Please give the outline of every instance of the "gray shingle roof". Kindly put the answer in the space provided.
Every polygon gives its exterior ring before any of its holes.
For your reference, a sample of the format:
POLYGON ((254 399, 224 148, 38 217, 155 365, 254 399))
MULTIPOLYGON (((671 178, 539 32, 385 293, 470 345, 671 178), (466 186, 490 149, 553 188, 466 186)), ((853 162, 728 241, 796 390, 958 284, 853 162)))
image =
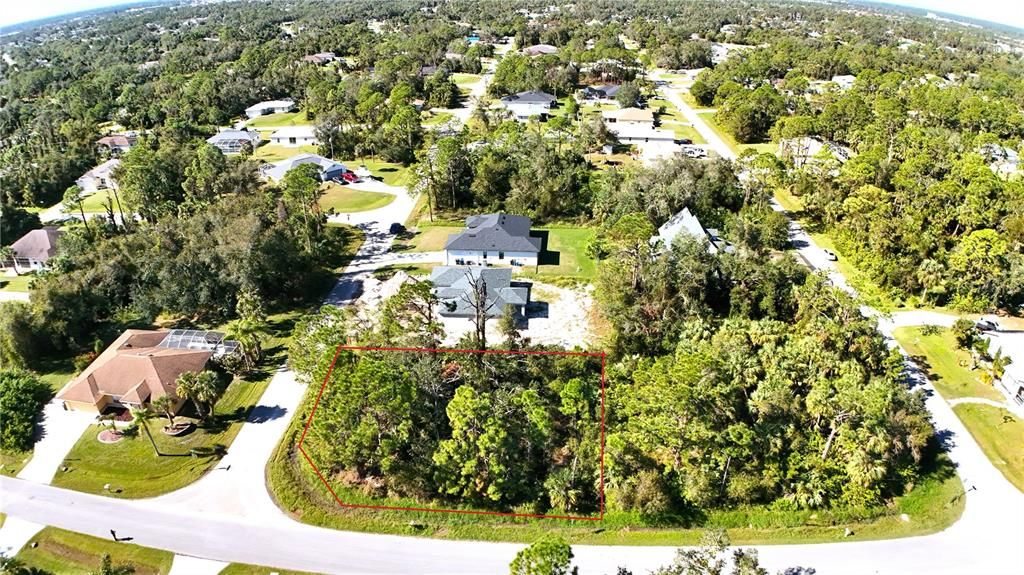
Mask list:
POLYGON ((521 92, 514 95, 507 96, 502 98, 502 102, 507 103, 552 103, 557 99, 553 95, 540 91, 527 91, 525 92, 521 92))
POLYGON ((465 267, 451 266, 439 266, 432 269, 431 280, 435 287, 435 293, 443 305, 440 313, 445 316, 462 317, 471 317, 475 314, 472 304, 474 297, 472 293, 475 283, 479 278, 484 282, 488 307, 486 313, 488 317, 497 317, 503 313, 507 305, 524 306, 529 303, 529 284, 514 284, 511 280, 512 269, 508 268, 465 267))
POLYGON ((57 243, 63 232, 53 227, 49 227, 30 231, 10 245, 16 257, 43 262, 47 261, 57 253, 57 243))
POLYGON ((450 236, 445 246, 445 250, 479 250, 540 253, 541 249, 541 238, 529 237, 531 221, 528 217, 498 213, 472 216, 466 219, 466 230, 450 236))

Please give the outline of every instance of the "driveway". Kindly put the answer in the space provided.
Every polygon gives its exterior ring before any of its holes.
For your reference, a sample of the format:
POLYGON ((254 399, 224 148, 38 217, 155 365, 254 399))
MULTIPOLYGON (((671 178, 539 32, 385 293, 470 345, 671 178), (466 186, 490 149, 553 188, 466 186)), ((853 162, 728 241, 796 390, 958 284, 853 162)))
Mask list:
POLYGON ((19 479, 46 484, 50 483, 67 454, 89 426, 95 422, 95 416, 86 413, 64 410, 62 402, 54 398, 44 407, 43 416, 37 431, 41 436, 34 447, 32 460, 16 475, 19 479))

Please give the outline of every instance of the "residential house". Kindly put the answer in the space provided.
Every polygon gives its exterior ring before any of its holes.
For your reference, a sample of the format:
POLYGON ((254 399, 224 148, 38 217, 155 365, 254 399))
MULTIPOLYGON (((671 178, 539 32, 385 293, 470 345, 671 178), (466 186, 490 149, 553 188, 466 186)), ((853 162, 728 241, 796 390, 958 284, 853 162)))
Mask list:
POLYGON ((10 245, 14 258, 3 263, 5 267, 12 267, 17 274, 27 271, 39 271, 47 268, 49 260, 57 254, 58 248, 58 242, 63 232, 55 227, 43 227, 45 228, 31 230, 10 245))
POLYGON ((615 98, 621 87, 619 84, 609 84, 607 85, 587 86, 582 89, 580 93, 581 99, 585 100, 609 103, 615 102, 615 98))
POLYGON ((517 121, 525 121, 532 117, 539 117, 543 118, 547 116, 556 100, 555 96, 541 91, 526 91, 514 95, 503 97, 500 102, 512 115, 517 121))
POLYGON ((607 125, 608 131, 614 134, 619 142, 625 144, 654 143, 674 143, 676 139, 675 132, 666 129, 656 128, 645 124, 624 122, 626 123, 611 123, 607 125))
POLYGON ((97 147, 106 149, 112 156, 118 156, 127 151, 136 143, 138 137, 134 134, 109 134, 96 141, 97 147))
POLYGON ((733 246, 719 236, 718 230, 704 228, 698 219, 690 212, 688 208, 684 208, 659 227, 657 235, 650 237, 650 243, 663 249, 670 247, 677 237, 684 234, 702 242, 707 241, 709 252, 716 253, 723 251, 728 253, 733 251, 733 246))
POLYGON ((264 101, 253 105, 245 109, 246 116, 251 119, 270 114, 289 112, 296 109, 296 105, 294 101, 290 100, 274 100, 270 101, 264 101))
POLYGON ((113 172, 120 164, 120 159, 113 158, 95 167, 88 171, 76 180, 76 184, 86 194, 92 193, 102 189, 116 188, 117 184, 113 177, 113 172))
POLYGON ((177 378, 184 372, 197 372, 204 369, 211 358, 233 353, 238 349, 238 342, 224 340, 223 334, 216 332, 185 330, 132 330, 124 332, 83 371, 60 390, 56 397, 64 402, 64 408, 101 414, 108 409, 140 408, 165 395, 177 399, 173 410, 177 412, 185 401, 176 397, 177 378))
POLYGON ((530 236, 531 220, 527 217, 496 213, 466 217, 466 229, 456 234, 451 234, 445 245, 445 261, 447 265, 464 265, 500 263, 515 266, 538 266, 538 255, 542 250, 542 238, 530 236))
POLYGON ((779 144, 779 154, 782 159, 791 161, 795 167, 800 167, 815 160, 821 154, 826 153, 830 155, 841 164, 849 160, 853 155, 852 150, 837 143, 814 137, 807 136, 797 138, 781 140, 779 144))
POLYGON ((837 85, 840 90, 844 91, 848 90, 852 88, 856 80, 856 76, 852 75, 835 75, 831 78, 831 82, 837 85))
POLYGON ((224 129, 206 140, 206 142, 220 149, 222 153, 229 154, 240 153, 247 143, 253 150, 259 145, 260 139, 259 132, 247 130, 224 129))
POLYGON ((302 60, 307 63, 311 63, 317 65, 322 66, 334 61, 336 57, 334 52, 323 52, 304 56, 302 60))
POLYGON ((318 145, 313 126, 287 126, 279 129, 273 132, 270 137, 271 143, 289 147, 296 147, 304 145, 318 145))
POLYGON ((262 171, 264 176, 274 181, 281 182, 288 171, 302 164, 316 164, 320 170, 320 180, 325 181, 341 177, 348 170, 343 164, 316 154, 303 153, 264 167, 262 171))
POLYGON ((653 128, 655 119, 652 109, 643 109, 632 107, 618 110, 606 111, 601 114, 611 129, 613 124, 630 124, 649 128, 653 128))
POLYGON ((509 306, 518 314, 523 315, 530 300, 530 284, 526 282, 514 282, 510 279, 513 271, 509 268, 459 267, 449 266, 439 266, 432 269, 431 278, 435 293, 441 305, 439 311, 441 316, 475 318, 479 308, 489 318, 500 317, 509 306), (478 290, 484 293, 484 301, 479 301, 478 290))
POLYGON ((548 44, 539 44, 527 47, 522 50, 523 54, 533 57, 543 55, 557 54, 559 48, 548 44))

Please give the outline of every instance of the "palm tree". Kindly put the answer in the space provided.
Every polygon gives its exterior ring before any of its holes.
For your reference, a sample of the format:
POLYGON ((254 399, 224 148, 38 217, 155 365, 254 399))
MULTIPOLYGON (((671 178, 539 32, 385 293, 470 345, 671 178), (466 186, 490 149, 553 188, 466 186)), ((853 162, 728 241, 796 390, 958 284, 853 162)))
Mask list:
POLYGON ((193 401, 204 422, 212 417, 215 405, 220 398, 222 391, 218 383, 217 375, 209 370, 200 372, 184 372, 177 378, 177 396, 193 401))
POLYGON ((244 365, 246 371, 252 371, 262 358, 262 342, 267 332, 266 322, 255 318, 245 318, 231 321, 227 327, 228 337, 239 342, 244 365))
POLYGON ((142 427, 152 446, 155 452, 159 456, 163 456, 148 428, 147 421, 151 420, 155 415, 151 410, 145 407, 140 407, 140 408, 132 410, 133 419, 133 423, 138 426, 142 427))
POLYGON ((164 395, 151 402, 151 405, 156 409, 160 411, 163 416, 167 418, 169 427, 173 428, 175 415, 174 410, 177 404, 176 398, 171 395, 164 395))

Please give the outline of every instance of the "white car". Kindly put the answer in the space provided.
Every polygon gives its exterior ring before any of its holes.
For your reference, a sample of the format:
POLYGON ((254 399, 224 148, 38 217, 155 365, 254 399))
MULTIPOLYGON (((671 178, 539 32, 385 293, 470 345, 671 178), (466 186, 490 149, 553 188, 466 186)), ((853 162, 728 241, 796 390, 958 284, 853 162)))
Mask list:
POLYGON ((823 249, 823 253, 825 254, 827 260, 830 261, 836 261, 838 260, 838 256, 832 251, 828 249, 823 249))

